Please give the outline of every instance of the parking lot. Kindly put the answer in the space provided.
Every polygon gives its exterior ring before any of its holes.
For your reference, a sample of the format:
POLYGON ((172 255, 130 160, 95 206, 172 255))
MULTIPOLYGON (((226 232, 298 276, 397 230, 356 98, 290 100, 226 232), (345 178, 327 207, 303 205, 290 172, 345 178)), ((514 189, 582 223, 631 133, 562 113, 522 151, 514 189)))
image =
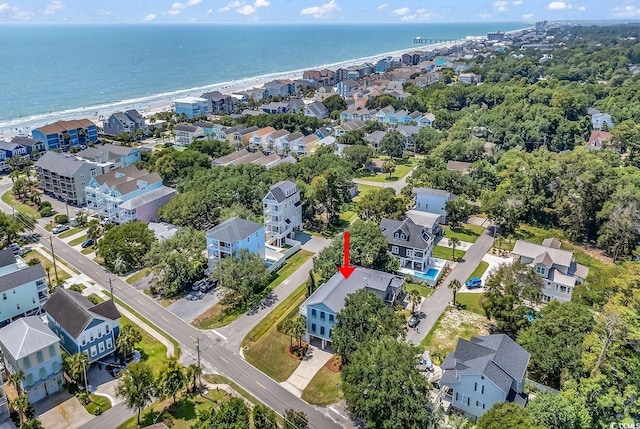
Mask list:
POLYGON ((196 296, 197 298, 193 300, 189 299, 189 300, 185 297, 178 300, 167 307, 172 313, 189 323, 195 319, 199 315, 218 302, 220 299, 216 289, 215 289, 206 293, 201 293, 200 296, 198 292, 192 291, 188 296, 196 296))

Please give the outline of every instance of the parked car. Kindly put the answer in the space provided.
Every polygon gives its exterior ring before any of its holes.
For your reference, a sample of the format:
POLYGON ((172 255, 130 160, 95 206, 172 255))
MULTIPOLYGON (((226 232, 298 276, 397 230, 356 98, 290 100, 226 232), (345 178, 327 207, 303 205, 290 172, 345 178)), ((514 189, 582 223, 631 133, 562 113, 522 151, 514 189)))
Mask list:
POLYGON ((415 314, 411 316, 408 322, 408 326, 411 328, 414 328, 419 324, 420 320, 416 314, 415 314))
POLYGON ((474 277, 465 282, 465 286, 469 289, 478 288, 482 287, 482 281, 480 278, 476 277, 474 277))
POLYGON ((20 248, 19 244, 15 243, 12 243, 7 247, 11 249, 14 255, 19 253, 20 249, 20 248))
POLYGON ((23 247, 19 249, 18 254, 18 255, 22 256, 32 251, 32 248, 30 247, 23 247))
POLYGON ((213 280, 206 278, 208 279, 203 279, 201 284, 200 285, 200 291, 203 292, 207 292, 211 290, 216 287, 217 281, 218 280, 213 280))
POLYGON ((94 245, 95 242, 94 239, 90 238, 87 238, 86 240, 82 242, 81 247, 84 248, 82 249, 87 248, 91 246, 94 245))
POLYGON ((58 234, 69 229, 69 226, 65 224, 59 224, 53 228, 52 231, 54 234, 58 234))

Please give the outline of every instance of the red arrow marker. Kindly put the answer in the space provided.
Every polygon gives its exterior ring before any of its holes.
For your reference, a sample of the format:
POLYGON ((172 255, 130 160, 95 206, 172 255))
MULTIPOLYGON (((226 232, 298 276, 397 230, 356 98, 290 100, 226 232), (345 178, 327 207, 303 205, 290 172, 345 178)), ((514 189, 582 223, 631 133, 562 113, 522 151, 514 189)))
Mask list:
POLYGON ((348 231, 344 231, 344 265, 337 268, 341 272, 345 279, 348 279, 355 269, 355 266, 349 266, 349 238, 350 236, 348 231))

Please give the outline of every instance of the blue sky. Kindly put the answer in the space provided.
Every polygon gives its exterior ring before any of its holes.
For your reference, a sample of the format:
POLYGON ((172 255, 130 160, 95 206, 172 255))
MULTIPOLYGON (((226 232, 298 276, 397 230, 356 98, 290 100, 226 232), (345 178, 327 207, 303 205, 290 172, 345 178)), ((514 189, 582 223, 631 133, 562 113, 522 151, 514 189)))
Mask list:
POLYGON ((461 0, 447 1, 425 0, 188 0, 177 1, 157 0, 111 0, 105 1, 73 0, 0 0, 0 22, 34 22, 58 23, 67 22, 104 23, 326 23, 378 23, 435 22, 514 21, 557 20, 640 19, 640 0, 461 0))

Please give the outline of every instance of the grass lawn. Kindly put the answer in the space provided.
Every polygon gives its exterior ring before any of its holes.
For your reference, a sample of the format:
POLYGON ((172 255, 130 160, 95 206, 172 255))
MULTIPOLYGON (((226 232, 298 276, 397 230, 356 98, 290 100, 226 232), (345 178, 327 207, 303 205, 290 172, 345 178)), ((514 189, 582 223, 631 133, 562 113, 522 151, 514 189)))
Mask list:
POLYGON ((467 280, 468 280, 472 278, 480 278, 484 274, 487 269, 489 265, 486 261, 481 261, 478 265, 470 275, 467 280))
POLYGON ((394 171, 389 179, 388 173, 380 173, 373 175, 369 176, 359 177, 359 179, 375 182, 382 182, 396 181, 401 179, 406 175, 414 168, 415 164, 409 163, 405 165, 400 164, 396 165, 395 171, 394 171))
MULTIPOLYGON (((29 252, 26 257, 25 262, 29 263, 29 261, 36 259, 41 263, 45 271, 51 279, 51 281, 55 283, 55 271, 53 266, 53 262, 42 254, 38 249, 33 249, 33 251, 29 252)), ((70 278, 70 275, 64 270, 60 266, 60 262, 61 261, 57 260, 57 266, 58 280, 63 282, 70 278)))
POLYGON ((83 235, 79 237, 70 241, 68 244, 71 246, 75 246, 80 244, 84 242, 87 238, 87 236, 85 235, 83 235))
POLYGON ((87 255, 96 251, 98 250, 94 247, 96 246, 90 246, 90 247, 83 249, 81 249, 81 253, 85 255, 87 255))
POLYGON ((234 382, 226 377, 221 375, 215 374, 203 374, 203 378, 209 383, 214 384, 226 384, 230 386, 244 398, 255 405, 260 404, 264 404, 258 400, 234 382))
POLYGON ((484 295, 481 293, 457 293, 456 296, 456 301, 460 306, 462 310, 467 310, 485 317, 485 313, 482 307, 481 302, 484 295))
POLYGON ((11 190, 9 190, 0 197, 2 201, 10 206, 19 212, 30 216, 34 216, 36 218, 40 218, 39 212, 33 208, 23 203, 16 199, 11 190))
POLYGON ((273 274, 274 276, 268 287, 271 291, 279 285, 294 272, 308 260, 313 256, 313 252, 301 249, 288 259, 286 261, 284 265, 273 274))
POLYGON ((133 274, 126 279, 127 283, 132 285, 136 283, 142 279, 150 274, 151 270, 151 268, 144 268, 133 274))
POLYGON ((338 402, 342 397, 342 391, 339 386, 337 390, 336 385, 341 382, 341 376, 339 372, 335 372, 330 370, 323 366, 312 379, 302 393, 302 399, 311 404, 324 406, 338 402))
POLYGON ((98 406, 103 414, 106 411, 111 408, 111 403, 108 398, 90 393, 89 397, 91 401, 85 408, 91 415, 95 415, 95 411, 98 406))
POLYGON ((427 286, 425 286, 415 283, 411 283, 409 282, 404 284, 407 291, 416 290, 420 293, 421 296, 426 298, 430 296, 434 293, 435 289, 431 287, 427 286))
POLYGON ((167 359, 167 348, 161 343, 125 316, 121 315, 120 323, 121 327, 128 325, 133 325, 142 333, 142 341, 136 345, 136 349, 141 351, 141 360, 145 361, 152 368, 157 371, 167 359))
POLYGON ((74 228, 72 228, 59 234, 58 233, 58 238, 62 239, 65 238, 72 236, 82 231, 83 229, 84 228, 76 227, 74 228))
POLYGON ((447 225, 443 226, 445 232, 444 236, 447 238, 451 238, 456 237, 460 240, 465 242, 474 243, 485 230, 482 226, 471 224, 463 224, 460 227, 453 229, 447 225))
POLYGON ((382 187, 377 186, 361 184, 357 184, 358 190, 358 195, 352 199, 354 200, 352 201, 358 201, 359 198, 363 195, 376 189, 380 189, 382 187))
POLYGON ((357 213, 353 211, 344 211, 346 212, 341 212, 339 216, 340 220, 344 221, 345 222, 352 223, 357 217, 357 213))
MULTIPOLYGON (((437 245, 433 247, 432 256, 441 259, 451 260, 452 256, 452 248, 444 246, 437 245)), ((459 260, 463 258, 466 252, 462 250, 456 249, 455 252, 455 258, 459 260)))

